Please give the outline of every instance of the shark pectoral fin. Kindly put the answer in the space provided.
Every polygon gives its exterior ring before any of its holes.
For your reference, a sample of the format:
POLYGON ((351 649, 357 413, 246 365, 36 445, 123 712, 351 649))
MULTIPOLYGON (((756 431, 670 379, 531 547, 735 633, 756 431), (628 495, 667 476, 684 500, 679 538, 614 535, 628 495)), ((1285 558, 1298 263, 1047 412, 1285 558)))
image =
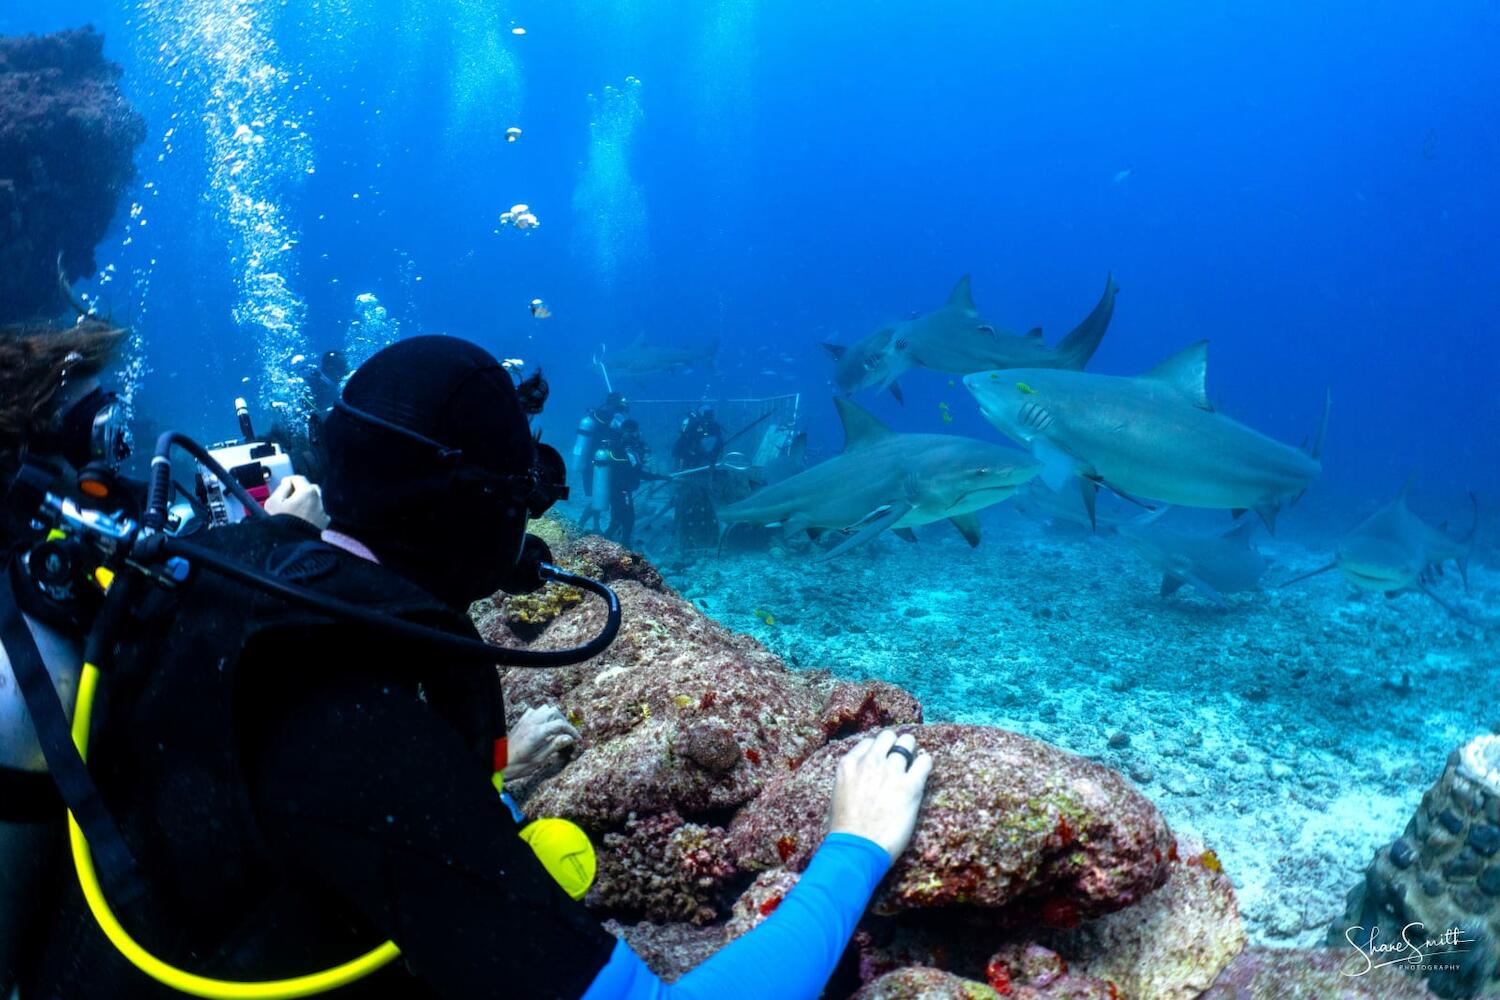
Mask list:
POLYGON ((1471 625, 1478 626, 1482 624, 1463 609, 1445 600, 1441 597, 1428 586, 1424 584, 1418 588, 1447 611, 1451 615, 1471 625))
POLYGON ((888 527, 892 527, 911 511, 911 505, 906 503, 896 503, 881 512, 873 512, 859 522, 859 529, 838 545, 814 559, 813 563, 823 563, 870 541, 888 527))
POLYGON ((1319 568, 1300 575, 1276 585, 1274 589, 1280 589, 1336 569, 1338 566, 1337 562, 1333 562, 1319 568))
POLYGON ((1187 581, 1180 577, 1169 574, 1165 574, 1162 579, 1160 589, 1160 596, 1164 599, 1172 595, 1184 585, 1187 581))
POLYGON ((1075 458, 1045 436, 1037 435, 1030 441, 1032 454, 1044 464, 1039 476, 1049 488, 1055 492, 1060 492, 1069 479, 1077 472, 1078 464, 1075 458))
POLYGON ((1254 510, 1264 523, 1269 534, 1275 536, 1275 520, 1279 510, 1280 504, 1274 500, 1265 500, 1255 505, 1254 510))
POLYGON ((898 403, 904 405, 904 398, 903 393, 897 381, 892 380, 887 387, 888 390, 898 403))
POLYGON ((783 530, 788 534, 795 534, 807 530, 811 525, 811 521, 806 516, 798 514, 787 518, 782 522, 783 530))
POLYGON ((1189 583, 1200 593, 1211 600, 1220 607, 1228 607, 1227 602, 1219 592, 1200 577, 1190 574, 1185 577, 1185 582, 1189 583))
POLYGON ((901 527, 892 529, 892 533, 898 537, 910 543, 915 543, 919 540, 911 528, 901 527))
POLYGON ((1254 522, 1244 521, 1224 533, 1222 537, 1242 543, 1248 547, 1250 542, 1250 538, 1253 533, 1254 527, 1254 522))
POLYGON ((980 528, 977 514, 972 512, 949 518, 950 522, 964 538, 972 549, 980 544, 980 528))
POLYGON ((1081 497, 1088 516, 1091 529, 1097 531, 1096 509, 1097 485, 1094 481, 1084 478, 1079 478, 1081 497))
POLYGON ((829 356, 832 360, 837 361, 841 360, 848 351, 848 347, 844 345, 828 342, 824 342, 819 345, 829 356))

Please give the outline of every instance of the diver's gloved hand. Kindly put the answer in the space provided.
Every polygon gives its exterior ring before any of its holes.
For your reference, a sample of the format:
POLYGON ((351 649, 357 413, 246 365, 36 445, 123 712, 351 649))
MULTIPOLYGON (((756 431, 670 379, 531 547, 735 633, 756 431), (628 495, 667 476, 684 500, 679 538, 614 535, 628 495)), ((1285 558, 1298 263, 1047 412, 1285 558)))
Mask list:
POLYGON ((511 730, 508 740, 508 759, 504 774, 506 787, 526 782, 546 772, 556 761, 558 756, 575 745, 580 738, 578 731, 556 706, 536 706, 528 709, 511 730))
POLYGON ((842 758, 838 766, 829 819, 829 832, 853 834, 867 838, 886 850, 894 862, 905 849, 913 833, 932 763, 930 754, 916 749, 915 738, 908 733, 897 738, 894 730, 887 729, 872 738, 862 740, 842 758))
POLYGON ((291 475, 284 478, 274 491, 269 495, 264 506, 268 514, 289 514, 304 520, 320 530, 327 527, 330 520, 323 507, 321 489, 301 475, 291 475))

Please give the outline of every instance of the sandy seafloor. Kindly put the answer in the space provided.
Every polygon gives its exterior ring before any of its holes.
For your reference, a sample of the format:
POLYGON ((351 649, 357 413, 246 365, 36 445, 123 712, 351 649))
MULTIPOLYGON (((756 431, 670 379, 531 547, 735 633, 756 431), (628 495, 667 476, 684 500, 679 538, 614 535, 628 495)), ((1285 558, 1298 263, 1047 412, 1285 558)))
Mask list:
MULTIPOLYGON (((975 551, 941 523, 923 530, 915 546, 888 536, 826 565, 780 550, 661 561, 671 584, 723 624, 757 637, 795 668, 825 667, 842 677, 886 679, 919 696, 928 720, 982 723, 1012 729, 1104 762, 1130 776, 1180 832, 1196 833, 1218 852, 1235 883, 1252 940, 1269 945, 1318 944, 1375 851, 1399 834, 1451 750, 1480 732, 1500 729, 1500 658, 1495 635, 1457 620, 1424 595, 1357 595, 1334 573, 1289 588, 1233 595, 1223 610, 1186 589, 1164 602, 1158 595, 1159 576, 1116 537, 1058 534, 1004 511, 985 520, 985 539, 975 551)), ((1266 580, 1273 583, 1328 562, 1328 553, 1262 537, 1257 546, 1274 561, 1266 580)), ((1500 618, 1500 568, 1476 557, 1466 607, 1500 618)), ((1455 573, 1442 580, 1442 593, 1463 597, 1455 573)))

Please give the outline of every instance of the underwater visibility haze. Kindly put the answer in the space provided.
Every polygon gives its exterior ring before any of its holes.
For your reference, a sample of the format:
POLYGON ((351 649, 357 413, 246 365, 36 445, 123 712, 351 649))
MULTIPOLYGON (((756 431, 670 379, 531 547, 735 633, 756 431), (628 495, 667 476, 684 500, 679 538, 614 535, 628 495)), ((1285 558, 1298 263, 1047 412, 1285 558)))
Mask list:
MULTIPOLYGON (((682 597, 727 628, 752 635, 794 670, 899 685, 920 701, 925 722, 995 726, 1040 739, 1118 771, 1223 866, 1252 948, 1342 946, 1347 894, 1399 836, 1454 749, 1500 730, 1500 241, 1499 6, 1488 2, 1164 3, 790 3, 783 0, 430 0, 6 0, 0 36, 95 26, 146 131, 129 190, 76 295, 132 332, 123 374, 140 441, 172 426, 210 442, 235 434, 233 400, 244 396, 264 425, 298 426, 307 413, 308 360, 343 351, 350 369, 393 340, 426 332, 464 336, 552 389, 535 429, 566 455, 580 439, 565 517, 641 550, 682 597), (595 452, 614 448, 627 470, 645 481, 599 478, 595 452), (639 422, 640 446, 618 437, 619 415, 639 422)), ((1499 954, 1500 867, 1480 851, 1464 881, 1467 926, 1499 954)))

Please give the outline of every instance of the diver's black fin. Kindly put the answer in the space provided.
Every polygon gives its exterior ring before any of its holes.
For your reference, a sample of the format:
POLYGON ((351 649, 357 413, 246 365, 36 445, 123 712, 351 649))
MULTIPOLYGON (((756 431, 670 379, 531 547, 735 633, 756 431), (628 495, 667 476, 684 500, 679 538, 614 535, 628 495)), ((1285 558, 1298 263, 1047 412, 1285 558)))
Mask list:
POLYGON ((951 524, 955 527, 968 543, 971 548, 977 547, 980 542, 980 528, 977 514, 971 512, 955 516, 949 519, 951 524))

